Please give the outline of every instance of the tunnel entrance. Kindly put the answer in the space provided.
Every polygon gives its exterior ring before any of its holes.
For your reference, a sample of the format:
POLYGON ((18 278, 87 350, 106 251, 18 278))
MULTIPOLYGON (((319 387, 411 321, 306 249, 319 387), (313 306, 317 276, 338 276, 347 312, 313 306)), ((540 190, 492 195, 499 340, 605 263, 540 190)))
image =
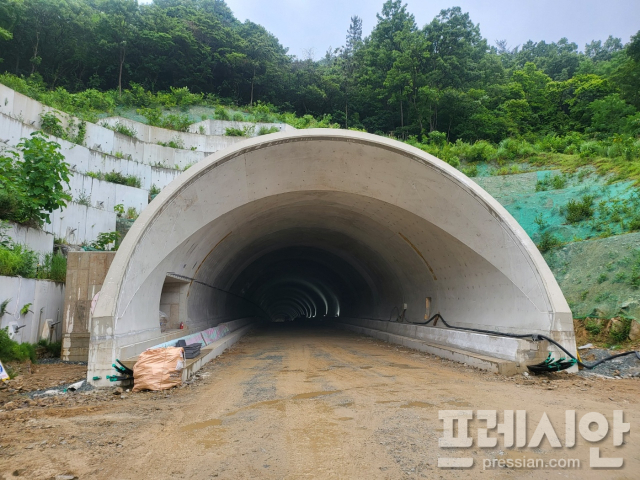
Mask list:
MULTIPOLYGON (((187 171, 161 192, 137 220, 116 255, 95 311, 89 361, 89 377, 100 375, 120 352, 134 353, 164 340, 156 306, 169 305, 172 326, 177 316, 192 333, 230 322, 249 319, 279 322, 297 319, 329 319, 343 323, 403 321, 410 326, 439 311, 454 325, 500 332, 543 333, 575 350, 571 312, 551 272, 532 241, 507 212, 485 192, 457 170, 422 151, 393 140, 351 131, 307 130, 255 138, 214 155, 187 171)), ((478 346, 479 339, 456 340, 489 355, 497 348, 495 342, 478 346)), ((448 342, 446 331, 421 332, 435 342, 448 342)))

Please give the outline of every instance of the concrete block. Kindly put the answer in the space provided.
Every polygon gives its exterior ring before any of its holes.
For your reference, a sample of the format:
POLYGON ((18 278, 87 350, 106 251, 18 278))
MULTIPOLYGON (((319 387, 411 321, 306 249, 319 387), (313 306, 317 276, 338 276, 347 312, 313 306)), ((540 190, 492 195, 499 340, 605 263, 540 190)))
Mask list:
POLYGON ((6 233, 15 243, 26 245, 30 249, 41 254, 53 253, 53 248, 54 236, 50 233, 37 229, 23 226, 13 223, 9 223, 9 227, 6 233))

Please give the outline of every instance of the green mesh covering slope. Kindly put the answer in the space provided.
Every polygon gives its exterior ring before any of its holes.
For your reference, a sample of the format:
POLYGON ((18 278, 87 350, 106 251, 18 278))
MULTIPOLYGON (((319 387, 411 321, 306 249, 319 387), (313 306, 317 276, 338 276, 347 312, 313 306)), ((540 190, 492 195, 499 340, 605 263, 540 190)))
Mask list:
POLYGON ((608 183, 606 179, 592 174, 587 169, 576 175, 564 176, 558 171, 543 171, 507 176, 479 177, 473 179, 504 206, 538 245, 544 235, 554 238, 558 245, 550 247, 544 255, 576 317, 592 316, 611 317, 619 314, 640 318, 640 233, 626 233, 632 230, 640 230, 640 196, 637 189, 630 182, 608 183), (582 204, 586 196, 592 197, 590 203, 591 216, 572 223, 568 221, 567 204, 572 200, 577 204, 582 204), (554 181, 554 176, 561 176, 554 181))
POLYGON ((606 179, 594 175, 580 174, 569 176, 562 176, 558 183, 566 182, 565 187, 557 189, 547 186, 549 179, 562 174, 552 171, 539 171, 519 175, 473 179, 498 200, 520 224, 535 242, 539 241, 542 233, 547 232, 563 243, 620 234, 634 229, 634 221, 640 221, 640 196, 637 189, 631 182, 607 183, 606 179), (574 222, 567 211, 567 206, 571 200, 580 205, 590 197, 592 215, 574 222), (536 188, 551 188, 536 192, 536 188))

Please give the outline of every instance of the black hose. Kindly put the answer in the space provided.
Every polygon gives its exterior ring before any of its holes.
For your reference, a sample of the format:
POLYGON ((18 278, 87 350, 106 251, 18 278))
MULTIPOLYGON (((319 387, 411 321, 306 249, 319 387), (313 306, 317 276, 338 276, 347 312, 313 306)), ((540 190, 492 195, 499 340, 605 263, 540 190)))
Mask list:
POLYGON ((619 357, 635 354, 638 359, 640 359, 640 351, 631 351, 618 354, 608 357, 589 365, 584 363, 579 360, 565 348, 560 344, 554 340, 544 335, 538 334, 514 334, 492 331, 463 327, 452 326, 447 323, 440 313, 437 313, 425 322, 409 322, 422 325, 427 325, 437 318, 441 320, 446 327, 453 329, 476 332, 513 338, 526 338, 530 337, 532 341, 545 340, 555 345, 582 367, 590 370, 596 367, 602 363, 619 357))

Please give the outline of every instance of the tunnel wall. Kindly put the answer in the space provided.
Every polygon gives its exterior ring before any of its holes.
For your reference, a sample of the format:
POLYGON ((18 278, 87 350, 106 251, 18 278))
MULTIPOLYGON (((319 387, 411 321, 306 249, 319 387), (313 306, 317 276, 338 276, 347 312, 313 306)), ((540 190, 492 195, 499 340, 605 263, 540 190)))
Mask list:
POLYGON ((493 198, 460 172, 432 156, 400 142, 368 134, 338 130, 306 130, 264 136, 247 141, 213 155, 189 169, 161 192, 138 218, 122 244, 109 271, 92 322, 88 377, 103 376, 122 348, 161 337, 157 310, 165 277, 169 272, 192 279, 188 296, 188 324, 196 329, 247 316, 273 317, 284 313, 294 315, 325 309, 323 315, 336 316, 335 307, 329 307, 331 293, 339 290, 339 315, 387 321, 404 310, 404 318, 415 321, 424 319, 426 296, 431 299, 431 313, 441 312, 450 324, 513 333, 541 333, 553 336, 571 350, 575 350, 571 312, 554 278, 534 244, 517 223, 493 198), (296 258, 316 279, 312 289, 305 287, 289 258, 296 258), (269 272, 281 271, 281 277, 269 280, 269 272))

